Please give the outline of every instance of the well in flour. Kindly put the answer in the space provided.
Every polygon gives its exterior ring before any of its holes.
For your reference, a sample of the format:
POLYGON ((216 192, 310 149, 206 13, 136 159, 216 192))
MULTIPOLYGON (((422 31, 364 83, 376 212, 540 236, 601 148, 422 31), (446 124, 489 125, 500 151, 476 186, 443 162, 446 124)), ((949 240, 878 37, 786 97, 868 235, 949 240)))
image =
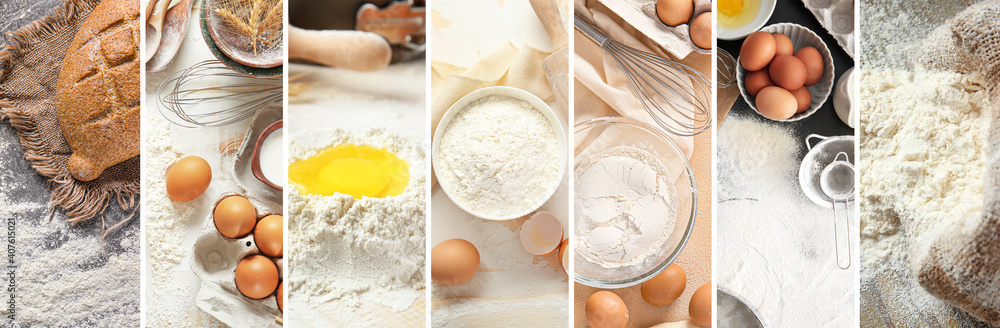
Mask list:
POLYGON ((388 313, 385 317, 413 313, 423 318, 424 309, 420 300, 424 296, 426 175, 425 151, 420 141, 377 129, 361 135, 353 135, 341 130, 322 133, 308 133, 292 138, 289 163, 310 157, 330 147, 344 144, 365 145, 390 151, 410 163, 410 180, 402 194, 380 198, 366 197, 359 199, 343 193, 326 196, 301 193, 297 188, 290 189, 288 212, 288 294, 289 310, 297 321, 321 326, 330 325, 329 318, 336 317, 339 324, 360 327, 376 325, 369 317, 374 313, 388 313))

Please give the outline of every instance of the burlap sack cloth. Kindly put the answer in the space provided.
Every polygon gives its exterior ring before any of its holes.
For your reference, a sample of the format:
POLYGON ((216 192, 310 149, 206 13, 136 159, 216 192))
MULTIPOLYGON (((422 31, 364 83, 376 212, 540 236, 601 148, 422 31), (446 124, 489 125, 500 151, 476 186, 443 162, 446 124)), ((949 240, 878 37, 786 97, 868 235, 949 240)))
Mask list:
POLYGON ((930 293, 982 320, 994 325, 1000 325, 1000 24, 1000 1, 991 0, 970 7, 949 21, 955 48, 955 57, 948 61, 948 68, 961 72, 979 70, 986 79, 990 105, 984 114, 989 120, 990 127, 987 138, 990 155, 987 163, 983 190, 984 201, 983 212, 968 217, 960 224, 941 233, 934 242, 927 254, 910 254, 916 258, 912 267, 921 285, 930 293))
POLYGON ((67 164, 71 151, 62 134, 56 115, 56 87, 64 56, 80 26, 100 1, 96 0, 65 0, 64 6, 55 8, 54 14, 36 21, 17 31, 6 35, 7 43, 0 53, 0 116, 16 129, 26 158, 37 172, 49 179, 48 183, 52 191, 49 210, 62 209, 73 224, 100 216, 105 233, 127 222, 127 218, 109 228, 105 225, 103 215, 113 198, 124 211, 134 214, 139 205, 140 161, 138 156, 106 169, 98 179, 86 182, 76 180, 69 173, 67 164))

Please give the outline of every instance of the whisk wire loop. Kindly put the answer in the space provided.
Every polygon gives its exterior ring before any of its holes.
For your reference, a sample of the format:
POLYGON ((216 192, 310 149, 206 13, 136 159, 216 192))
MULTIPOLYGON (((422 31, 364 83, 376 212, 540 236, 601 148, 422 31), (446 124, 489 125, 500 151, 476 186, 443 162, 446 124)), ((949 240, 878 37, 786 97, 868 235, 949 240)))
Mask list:
POLYGON ((283 93, 282 80, 276 78, 264 79, 248 77, 237 73, 215 60, 206 60, 171 74, 159 86, 157 92, 160 96, 157 107, 161 115, 173 124, 185 127, 223 126, 239 122, 252 117, 261 109, 270 106, 280 104, 283 93))
POLYGON ((624 72, 631 90, 639 102, 659 127, 670 133, 681 136, 694 136, 710 128, 712 122, 711 111, 711 80, 699 71, 678 61, 634 48, 616 41, 589 19, 575 12, 575 27, 604 49, 624 72))

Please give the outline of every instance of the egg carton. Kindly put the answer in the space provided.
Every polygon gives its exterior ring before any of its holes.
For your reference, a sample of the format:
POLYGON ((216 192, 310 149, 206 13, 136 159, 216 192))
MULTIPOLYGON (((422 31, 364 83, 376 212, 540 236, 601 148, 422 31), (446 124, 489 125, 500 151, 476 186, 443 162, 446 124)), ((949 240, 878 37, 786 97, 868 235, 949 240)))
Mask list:
MULTIPOLYGON (((693 52, 704 54, 711 54, 712 50, 698 47, 691 40, 689 23, 671 27, 661 22, 656 13, 655 4, 657 0, 600 0, 598 1, 642 34, 678 58, 683 58, 693 52)), ((692 20, 700 14, 711 11, 712 5, 711 0, 695 0, 692 20)))
POLYGON ((854 59, 855 53, 855 36, 854 32, 855 28, 855 4, 854 0, 802 0, 806 8, 810 10, 820 23, 837 41, 840 46, 850 56, 854 59))
MULTIPOLYGON (((209 214, 199 234, 190 257, 191 269, 201 280, 201 285, 196 298, 196 304, 199 308, 228 325, 234 327, 281 327, 277 319, 282 317, 282 313, 278 308, 275 297, 269 296, 262 299, 252 299, 243 295, 235 285, 235 270, 239 261, 251 255, 260 254, 255 242, 253 233, 237 239, 229 238, 222 235, 215 226, 213 214, 209 214)), ((213 207, 226 197, 237 195, 246 197, 254 206, 257 212, 257 220, 272 214, 281 214, 280 206, 275 207, 274 203, 249 195, 242 195, 233 192, 220 195, 213 207)), ((279 272, 279 279, 283 282, 284 274, 282 258, 275 259, 279 272)))

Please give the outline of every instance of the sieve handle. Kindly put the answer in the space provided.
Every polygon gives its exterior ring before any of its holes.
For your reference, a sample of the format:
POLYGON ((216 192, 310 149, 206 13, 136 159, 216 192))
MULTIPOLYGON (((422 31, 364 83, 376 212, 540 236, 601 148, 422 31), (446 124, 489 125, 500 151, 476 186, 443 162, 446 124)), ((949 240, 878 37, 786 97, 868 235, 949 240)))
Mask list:
POLYGON ((810 142, 810 140, 814 138, 819 139, 822 141, 828 139, 828 137, 823 136, 816 134, 810 134, 805 138, 805 142, 807 146, 808 150, 812 150, 812 147, 814 147, 810 142))

